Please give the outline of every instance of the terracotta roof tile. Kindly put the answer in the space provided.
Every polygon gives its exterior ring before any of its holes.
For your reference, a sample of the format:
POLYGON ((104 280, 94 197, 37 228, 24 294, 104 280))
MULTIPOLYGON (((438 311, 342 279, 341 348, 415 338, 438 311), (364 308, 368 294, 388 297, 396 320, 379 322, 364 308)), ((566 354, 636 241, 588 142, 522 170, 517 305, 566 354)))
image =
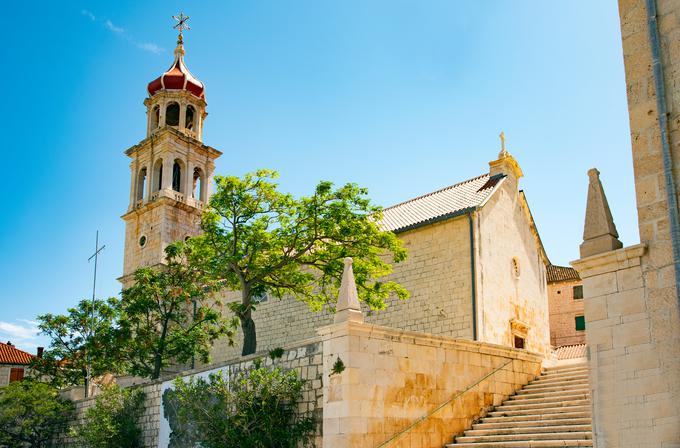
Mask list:
POLYGON ((554 352, 558 360, 569 359, 581 358, 586 357, 586 344, 576 344, 574 345, 567 345, 556 348, 554 352))
POLYGON ((498 175, 491 177, 488 173, 433 192, 384 209, 381 223, 382 229, 396 232, 405 230, 453 216, 468 209, 480 206, 487 200, 505 175, 498 175))
POLYGON ((566 281, 576 280, 580 280, 580 276, 576 270, 570 267, 566 267, 553 265, 547 265, 547 283, 566 281))
POLYGON ((18 349, 12 345, 9 345, 5 343, 0 343, 0 364, 10 364, 25 365, 29 364, 34 356, 31 354, 18 349))

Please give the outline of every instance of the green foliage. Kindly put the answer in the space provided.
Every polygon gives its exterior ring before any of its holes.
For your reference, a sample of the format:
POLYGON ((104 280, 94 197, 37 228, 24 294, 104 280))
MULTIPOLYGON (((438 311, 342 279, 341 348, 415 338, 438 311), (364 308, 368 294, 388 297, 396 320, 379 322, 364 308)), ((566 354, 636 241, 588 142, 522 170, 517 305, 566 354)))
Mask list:
POLYGON ((13 382, 4 388, 0 388, 0 446, 16 448, 30 447, 35 448, 58 446, 53 440, 64 432, 73 414, 74 408, 72 403, 59 398, 57 389, 48 384, 27 379, 22 381, 13 382))
POLYGON ((193 378, 186 383, 180 378, 175 380, 175 396, 178 402, 178 420, 191 434, 203 448, 213 448, 238 446, 242 448, 295 448, 299 446, 309 446, 315 429, 314 418, 299 415, 297 411, 297 402, 301 399, 304 382, 297 375, 295 371, 284 372, 280 368, 268 369, 260 366, 237 374, 228 381, 220 373, 210 375, 209 379, 193 378))
POLYGON ((97 397, 95 404, 86 411, 84 421, 78 426, 72 429, 71 433, 79 447, 86 448, 136 448, 142 446, 142 429, 139 422, 144 412, 144 404, 145 394, 139 389, 130 388, 126 389, 114 385, 106 387, 97 397))
POLYGON ((57 387, 84 384, 87 360, 89 356, 93 377, 109 372, 115 373, 121 371, 120 358, 117 349, 120 345, 116 339, 116 325, 119 301, 113 297, 105 301, 97 299, 94 303, 90 300, 81 300, 75 308, 69 308, 66 315, 44 314, 37 317, 38 326, 42 333, 50 338, 50 345, 44 353, 42 358, 34 358, 31 367, 42 378, 47 379, 57 387), (90 331, 92 335, 88 338, 90 331))
POLYGON ((270 359, 274 360, 282 358, 284 351, 280 346, 269 351, 268 356, 269 354, 270 359))
POLYGON ((345 370, 345 366, 344 363, 339 356, 338 356, 332 368, 331 373, 329 376, 335 374, 340 374, 345 370))
POLYGON ((220 312, 220 302, 214 293, 220 289, 220 283, 212 280, 197 265, 186 258, 187 248, 181 241, 166 247, 166 264, 161 268, 142 267, 134 273, 134 285, 123 291, 120 306, 120 337, 124 358, 129 366, 129 373, 154 379, 158 378, 163 368, 172 362, 185 363, 197 354, 203 362, 208 362, 210 349, 214 340, 225 335, 232 339, 237 323, 234 319, 225 319, 220 312))
POLYGON ((352 257, 355 278, 360 298, 372 309, 383 309, 390 294, 405 300, 409 293, 396 282, 378 280, 391 272, 392 266, 388 261, 399 262, 405 259, 406 251, 393 233, 382 231, 376 223, 381 217, 381 209, 368 201, 367 190, 350 183, 336 189, 331 182, 320 182, 311 196, 297 198, 278 191, 278 186, 274 181, 278 176, 275 171, 261 170, 242 177, 216 177, 217 187, 202 218, 203 235, 191 239, 192 257, 229 288, 241 291, 241 302, 230 303, 230 309, 239 317, 244 334, 243 354, 253 353, 256 348, 256 333, 251 314, 254 308, 252 299, 266 293, 280 299, 288 295, 307 303, 312 310, 319 311, 327 304, 334 306, 346 257, 352 257))

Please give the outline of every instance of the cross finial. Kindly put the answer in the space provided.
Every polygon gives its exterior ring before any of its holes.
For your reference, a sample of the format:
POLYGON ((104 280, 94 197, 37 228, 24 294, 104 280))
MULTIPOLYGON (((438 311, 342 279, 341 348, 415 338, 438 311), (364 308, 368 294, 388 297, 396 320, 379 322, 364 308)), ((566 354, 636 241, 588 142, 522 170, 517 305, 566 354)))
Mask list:
POLYGON ((182 42, 182 35, 183 31, 191 29, 187 23, 190 18, 189 16, 185 16, 182 11, 179 14, 171 17, 178 22, 172 27, 179 30, 179 41, 182 42))
POLYGON ((505 135, 503 131, 500 132, 499 136, 501 143, 501 150, 499 154, 499 158, 501 158, 508 155, 505 144, 505 135))

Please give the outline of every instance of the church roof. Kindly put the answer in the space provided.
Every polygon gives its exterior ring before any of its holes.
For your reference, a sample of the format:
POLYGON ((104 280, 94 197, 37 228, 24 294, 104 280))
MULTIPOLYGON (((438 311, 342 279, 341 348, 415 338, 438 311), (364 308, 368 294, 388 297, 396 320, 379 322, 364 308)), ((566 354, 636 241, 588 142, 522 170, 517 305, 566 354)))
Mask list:
POLYGON ((184 54, 183 43, 181 34, 175 52, 175 58, 169 69, 160 76, 149 83, 147 89, 150 96, 161 90, 185 90, 199 98, 205 99, 205 89, 204 84, 195 77, 188 69, 184 61, 184 54))
POLYGON ((31 354, 18 349, 12 345, 8 343, 0 343, 0 364, 5 364, 28 365, 31 361, 34 356, 31 354))
POLYGON ((397 232, 406 230, 456 216, 476 207, 482 206, 495 190, 505 175, 490 176, 488 173, 444 188, 409 200, 384 209, 383 218, 380 223, 384 230, 397 232))
POLYGON ((576 270, 570 267, 566 267, 549 264, 547 266, 546 277, 548 283, 565 281, 580 280, 580 276, 576 270))

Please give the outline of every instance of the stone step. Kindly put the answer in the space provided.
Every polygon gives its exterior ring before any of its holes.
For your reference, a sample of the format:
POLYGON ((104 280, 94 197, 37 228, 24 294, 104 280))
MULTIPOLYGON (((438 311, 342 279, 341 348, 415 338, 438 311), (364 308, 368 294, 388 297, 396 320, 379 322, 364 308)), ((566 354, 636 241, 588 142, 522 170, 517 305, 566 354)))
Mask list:
POLYGON ((491 417, 516 416, 528 416, 535 418, 545 413, 550 414, 586 412, 590 413, 590 404, 582 406, 570 406, 534 409, 510 410, 495 410, 488 413, 487 415, 491 417), (543 412, 536 412, 541 411, 543 412))
POLYGON ((505 416, 501 413, 495 416, 491 415, 494 411, 490 412, 486 417, 481 420, 481 423, 496 423, 509 422, 513 424, 517 422, 527 422, 550 421, 572 419, 591 419, 590 407, 584 410, 576 411, 546 413, 522 414, 509 415, 505 416))
POLYGON ((588 376, 588 370, 573 370, 575 371, 562 372, 558 372, 543 374, 538 377, 540 379, 546 379, 544 380, 551 379, 560 378, 577 375, 583 375, 588 376))
POLYGON ((531 395, 512 396, 508 401, 504 402, 509 405, 520 404, 553 403, 553 402, 581 400, 588 400, 590 396, 587 392, 585 393, 566 393, 562 395, 557 395, 545 397, 535 397, 531 395))
POLYGON ((525 386, 525 388, 517 391, 517 395, 531 394, 535 393, 539 393, 565 391, 569 391, 581 388, 589 388, 589 384, 585 381, 579 383, 569 384, 554 386, 549 386, 526 388, 529 386, 525 386))
POLYGON ((551 433, 578 432, 592 432, 592 428, 590 424, 579 424, 581 425, 543 426, 538 426, 516 427, 515 425, 511 425, 504 428, 486 429, 475 429, 464 431, 465 436, 507 435, 528 434, 551 433))
POLYGON ((542 390, 546 388, 562 386, 573 387, 586 385, 588 387, 589 383, 587 378, 574 378, 574 379, 558 381, 548 382, 533 382, 525 386, 523 390, 542 390))
POLYGON ((456 442, 466 443, 477 442, 495 442, 518 441, 552 440, 558 440, 562 441, 571 440, 587 440, 592 438, 592 435, 590 431, 583 431, 579 432, 540 433, 524 434, 495 435, 485 436, 459 436, 455 438, 456 442))
POLYGON ((517 417, 511 417, 499 418, 500 421, 496 422, 487 422, 488 419, 482 419, 480 423, 473 424, 472 428, 473 430, 496 429, 504 429, 509 427, 514 428, 528 428, 564 426, 570 426, 591 425, 591 419, 589 415, 584 417, 572 418, 559 418, 544 420, 517 420, 517 417))
POLYGON ((542 374, 549 374, 561 372, 578 371, 587 371, 588 367, 587 363, 580 363, 578 364, 572 364, 563 366, 559 366, 547 367, 542 369, 542 374))
POLYGON ((584 388, 570 389, 572 388, 564 390, 544 392, 542 391, 531 391, 527 393, 514 395, 509 398, 511 400, 515 400, 534 399, 539 398, 562 397, 572 395, 588 395, 589 397, 590 392, 588 388, 584 388))
POLYGON ((588 380, 588 374, 569 374, 571 375, 566 375, 558 377, 551 378, 547 378, 539 377, 535 380, 530 382, 529 385, 536 384, 549 384, 573 380, 588 380))
POLYGON ((586 447, 592 447, 593 443, 592 440, 583 439, 585 440, 575 440, 543 441, 521 441, 478 443, 465 443, 447 444, 446 448, 545 448, 586 447))
MULTIPOLYGON (((509 402, 512 404, 504 404, 499 406, 494 410, 500 411, 531 410, 540 410, 548 408, 583 406, 590 404, 590 400, 586 398, 585 399, 567 400, 558 400, 552 399, 548 402, 523 404, 522 402, 509 402), (520 404, 513 404, 518 403, 520 404)), ((509 403, 507 400, 505 403, 509 403)))

